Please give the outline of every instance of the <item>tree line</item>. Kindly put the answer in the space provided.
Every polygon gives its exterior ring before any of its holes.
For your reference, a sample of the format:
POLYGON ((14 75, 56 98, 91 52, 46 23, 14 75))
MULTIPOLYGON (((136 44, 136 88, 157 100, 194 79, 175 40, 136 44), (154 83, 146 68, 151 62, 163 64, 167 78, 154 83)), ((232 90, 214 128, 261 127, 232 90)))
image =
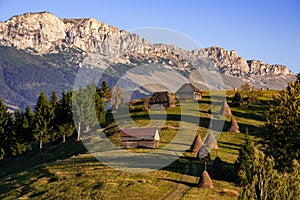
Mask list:
POLYGON ((245 141, 240 150, 239 156, 235 164, 236 169, 238 173, 238 184, 243 187, 239 199, 256 199, 260 200, 275 199, 300 199, 300 150, 299 146, 300 142, 300 77, 298 73, 298 80, 292 83, 290 83, 286 90, 282 90, 278 96, 274 96, 273 99, 268 108, 265 112, 266 122, 262 129, 262 134, 264 141, 261 148, 259 149, 251 142, 248 135, 248 131, 246 131, 245 141))
POLYGON ((7 107, 0 98, 0 159, 11 156, 18 156, 32 149, 34 144, 38 144, 40 152, 44 148, 44 144, 60 140, 64 143, 68 137, 77 132, 77 140, 80 140, 81 127, 83 127, 87 130, 98 124, 105 125, 105 116, 106 112, 105 107, 105 101, 109 101, 112 95, 110 88, 106 82, 102 82, 101 87, 96 87, 95 83, 89 85, 85 88, 81 87, 75 91, 63 91, 59 98, 54 90, 48 100, 44 92, 40 93, 34 108, 33 111, 28 105, 24 111, 17 110, 13 113, 9 113, 7 107), (78 123, 76 132, 74 121, 78 123))

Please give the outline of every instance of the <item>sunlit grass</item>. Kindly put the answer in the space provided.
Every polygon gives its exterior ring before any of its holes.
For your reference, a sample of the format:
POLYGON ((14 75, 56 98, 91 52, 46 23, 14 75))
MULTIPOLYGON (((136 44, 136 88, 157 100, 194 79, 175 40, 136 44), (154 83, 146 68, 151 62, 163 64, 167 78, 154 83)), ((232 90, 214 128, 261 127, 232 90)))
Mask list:
MULTIPOLYGON (((279 91, 262 91, 262 95, 256 103, 250 104, 248 108, 244 106, 240 107, 231 107, 233 117, 239 122, 241 133, 228 133, 227 129, 231 118, 226 116, 223 130, 218 141, 218 148, 211 151, 211 160, 207 164, 207 169, 210 169, 216 156, 220 157, 224 162, 228 176, 222 180, 213 179, 214 189, 198 189, 197 184, 199 177, 205 166, 205 162, 197 160, 196 156, 187 151, 177 160, 163 169, 145 173, 130 173, 119 171, 104 165, 87 152, 83 145, 74 141, 74 137, 68 140, 66 144, 50 145, 41 153, 36 152, 23 156, 18 163, 13 159, 5 159, 0 162, 0 199, 119 199, 237 199, 237 197, 224 196, 220 194, 221 189, 241 190, 234 184, 235 174, 233 165, 238 157, 239 149, 244 140, 244 134, 247 127, 249 131, 250 137, 253 141, 259 141, 260 126, 264 124, 264 111, 273 95, 277 95, 279 91)), ((202 100, 181 102, 180 106, 164 110, 152 111, 146 111, 142 101, 138 101, 130 108, 130 117, 137 127, 156 126, 160 129, 160 135, 161 139, 159 148, 165 147, 176 135, 182 126, 188 126, 189 120, 198 120, 200 124, 196 124, 196 129, 190 132, 191 141, 197 133, 203 139, 207 133, 209 123, 212 118, 209 91, 204 91, 204 96, 202 100), (186 118, 181 116, 186 114, 186 118)), ((111 115, 107 117, 112 122, 105 127, 104 132, 100 131, 94 134, 105 134, 116 146, 121 147, 120 134, 120 128, 111 115)), ((155 151, 155 149, 138 149, 127 149, 136 153, 142 153, 155 151)), ((231 90, 226 92, 228 104, 236 91, 231 90)), ((220 108, 216 106, 216 111, 220 108)))

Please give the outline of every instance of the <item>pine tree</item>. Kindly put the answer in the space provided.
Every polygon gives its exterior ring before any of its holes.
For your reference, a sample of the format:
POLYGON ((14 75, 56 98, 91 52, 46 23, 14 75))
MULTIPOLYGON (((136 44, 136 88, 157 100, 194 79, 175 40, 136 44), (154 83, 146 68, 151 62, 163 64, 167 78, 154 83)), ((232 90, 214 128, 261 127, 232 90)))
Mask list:
POLYGON ((24 114, 26 113, 22 113, 19 111, 15 111, 14 116, 14 121, 13 130, 12 134, 10 138, 10 147, 11 153, 13 156, 17 156, 17 160, 18 156, 27 151, 31 149, 31 143, 32 133, 30 125, 30 123, 27 118, 28 116, 24 114))
POLYGON ((252 171, 252 176, 248 183, 243 187, 239 199, 245 200, 254 199, 260 200, 277 199, 281 200, 282 199, 288 200, 299 199, 300 191, 300 167, 299 163, 295 160, 293 161, 292 170, 290 173, 281 173, 277 171, 274 167, 275 163, 273 157, 266 157, 264 153, 256 148, 254 148, 254 159, 251 167, 252 171))
POLYGON ((95 105, 96 113, 99 125, 100 124, 104 124, 105 122, 105 115, 106 113, 105 108, 105 104, 103 100, 97 92, 95 95, 95 105))
POLYGON ((104 101, 109 101, 111 97, 112 96, 110 87, 109 86, 106 81, 102 81, 101 86, 102 87, 98 90, 101 97, 101 99, 102 97, 104 101))
POLYGON ((34 112, 34 123, 33 121, 34 129, 34 137, 38 142, 39 140, 39 145, 40 151, 41 151, 43 147, 43 143, 47 143, 51 137, 51 128, 53 127, 50 127, 53 115, 52 111, 51 106, 44 93, 42 91, 37 101, 34 112))
POLYGON ((281 91, 277 97, 273 97, 272 103, 270 107, 266 112, 266 119, 267 121, 264 126, 265 132, 266 141, 268 141, 267 154, 273 156, 276 162, 276 167, 281 170, 283 170, 286 168, 291 168, 292 160, 295 159, 299 162, 300 160, 300 147, 299 149, 300 140, 300 82, 299 81, 290 84, 286 90, 281 91))
POLYGON ((61 119, 58 117, 59 113, 58 114, 60 107, 60 103, 55 91, 53 91, 51 96, 50 97, 51 113, 50 111, 51 117, 50 115, 51 120, 49 126, 50 124, 50 128, 51 140, 54 141, 57 137, 59 135, 58 124, 61 119))
POLYGON ((111 102, 112 106, 116 109, 114 110, 118 110, 119 109, 119 105, 121 104, 123 100, 122 99, 122 93, 121 88, 117 85, 116 85, 113 91, 112 98, 111 97, 111 102))
POLYGON ((26 106, 25 111, 22 117, 23 117, 22 128, 23 133, 26 137, 26 141, 32 142, 34 140, 33 133, 33 122, 34 116, 32 112, 30 107, 28 106, 26 106))
POLYGON ((84 90, 81 86, 78 91, 75 91, 75 92, 72 99, 73 107, 73 112, 75 121, 78 123, 77 130, 78 135, 77 136, 77 140, 80 140, 81 134, 81 125, 85 125, 86 131, 89 131, 90 127, 96 125, 98 122, 95 107, 95 103, 96 85, 94 84, 90 84, 84 90))
POLYGON ((73 134, 75 126, 74 125, 72 110, 72 92, 65 93, 65 91, 63 91, 62 94, 62 96, 59 102, 59 107, 57 117, 58 121, 57 119, 58 135, 63 138, 62 139, 63 143, 66 141, 66 136, 70 136, 73 134))
POLYGON ((236 161, 235 163, 235 167, 238 173, 238 181, 240 185, 245 185, 249 183, 253 175, 253 171, 252 167, 254 159, 254 146, 249 137, 248 130, 246 127, 245 141, 240 150, 239 151, 239 156, 236 161))
POLYGON ((8 143, 9 137, 10 134, 11 136, 12 126, 12 118, 10 113, 8 113, 8 109, 6 105, 3 103, 1 99, 0 100, 0 159, 2 159, 5 155, 9 153, 10 148, 8 143))

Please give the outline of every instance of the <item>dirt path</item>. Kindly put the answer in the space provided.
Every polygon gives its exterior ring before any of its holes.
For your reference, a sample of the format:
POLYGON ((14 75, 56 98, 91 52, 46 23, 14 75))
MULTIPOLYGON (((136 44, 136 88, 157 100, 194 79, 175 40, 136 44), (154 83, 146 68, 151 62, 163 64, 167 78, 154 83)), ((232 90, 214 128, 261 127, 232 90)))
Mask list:
MULTIPOLYGON (((161 199, 168 200, 177 200, 181 199, 188 190, 191 187, 187 185, 179 182, 174 186, 174 190, 173 190, 164 197, 161 199)), ((185 166, 183 174, 180 177, 179 181, 185 182, 193 184, 196 180, 198 178, 195 176, 196 172, 197 169, 195 165, 190 163, 187 163, 185 166), (188 174, 192 174, 193 176, 188 175, 188 174)))

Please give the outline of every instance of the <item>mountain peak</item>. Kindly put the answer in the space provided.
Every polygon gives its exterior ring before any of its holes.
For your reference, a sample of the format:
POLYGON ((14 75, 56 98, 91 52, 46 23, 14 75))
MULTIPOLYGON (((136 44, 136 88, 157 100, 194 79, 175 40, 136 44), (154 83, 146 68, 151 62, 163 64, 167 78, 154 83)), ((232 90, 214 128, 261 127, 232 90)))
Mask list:
POLYGON ((22 15, 17 15, 4 22, 0 22, 0 44, 6 46, 12 46, 26 50, 31 50, 39 54, 44 54, 52 52, 56 52, 56 49, 65 46, 73 48, 78 48, 87 52, 97 52, 105 54, 118 53, 114 52, 119 45, 124 46, 124 50, 129 47, 136 49, 134 44, 130 44, 130 42, 136 43, 147 42, 135 34, 130 34, 125 31, 121 31, 117 28, 104 23, 100 22, 93 18, 73 19, 61 19, 48 12, 41 12, 37 13, 26 13, 22 15), (120 44, 118 43, 122 40, 127 42, 120 44))
POLYGON ((99 21, 93 18, 73 19, 64 18, 60 19, 51 13, 47 12, 40 12, 38 13, 26 13, 22 15, 17 15, 4 22, 0 22, 0 45, 7 46, 13 46, 19 49, 28 50, 37 54, 57 53, 65 47, 79 49, 87 53, 95 53, 104 56, 112 61, 132 52, 139 52, 138 59, 144 59, 148 56, 160 57, 164 56, 172 59, 174 64, 176 62, 181 70, 189 70, 189 66, 195 61, 199 59, 208 58, 216 63, 219 71, 223 74, 236 77, 249 77, 269 75, 294 75, 285 65, 271 65, 255 60, 249 61, 239 56, 234 49, 229 51, 221 47, 215 46, 191 51, 185 50, 175 46, 163 44, 151 44, 146 40, 135 34, 132 34, 118 28, 99 21))
POLYGON ((38 19, 53 18, 60 19, 53 14, 47 11, 42 11, 44 12, 28 12, 20 15, 16 15, 5 21, 6 22, 18 21, 20 20, 29 19, 31 20, 38 19))

